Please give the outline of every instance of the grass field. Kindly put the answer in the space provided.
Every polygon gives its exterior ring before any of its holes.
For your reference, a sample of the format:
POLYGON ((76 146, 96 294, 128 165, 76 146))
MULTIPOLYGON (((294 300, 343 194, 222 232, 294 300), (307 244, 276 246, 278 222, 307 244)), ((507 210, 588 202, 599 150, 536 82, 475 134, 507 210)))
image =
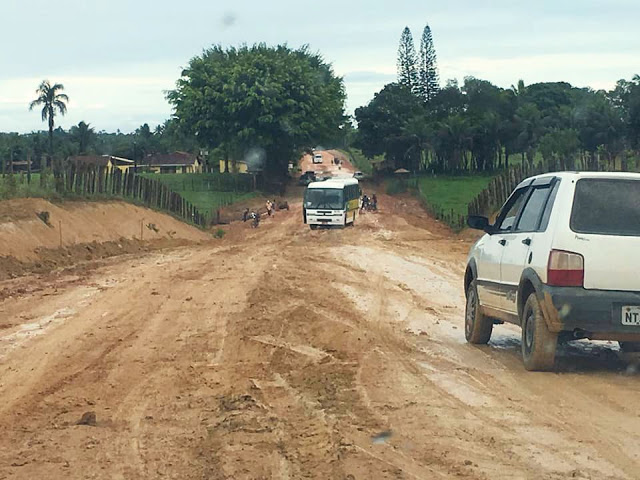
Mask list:
POLYGON ((415 181, 419 182, 421 194, 425 201, 429 205, 435 210, 440 210, 449 213, 452 209, 456 215, 467 215, 467 205, 485 188, 486 188, 493 177, 487 176, 473 175, 475 176, 454 176, 420 177, 415 181))
POLYGON ((210 218, 218 208, 240 202, 248 200, 256 196, 256 192, 244 193, 205 191, 198 192, 190 191, 175 191, 191 203, 202 213, 210 218))
POLYGON ((202 213, 208 217, 212 216, 217 209, 234 203, 248 200, 256 196, 256 192, 250 192, 252 179, 241 175, 236 176, 215 174, 142 174, 143 176, 160 181, 191 203, 202 213))
POLYGON ((51 175, 47 175, 44 186, 40 184, 40 173, 35 173, 31 175, 31 183, 28 183, 26 174, 14 174, 12 178, 8 173, 5 177, 0 176, 0 199, 5 199, 23 197, 38 197, 47 198, 55 196, 54 180, 51 175))

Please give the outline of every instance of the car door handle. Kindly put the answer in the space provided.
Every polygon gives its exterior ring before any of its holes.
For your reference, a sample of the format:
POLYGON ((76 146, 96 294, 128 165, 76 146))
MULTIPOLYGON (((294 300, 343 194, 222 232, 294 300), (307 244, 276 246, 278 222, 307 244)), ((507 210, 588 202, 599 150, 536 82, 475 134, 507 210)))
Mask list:
POLYGON ((498 243, 503 246, 505 246, 507 242, 506 239, 500 239, 498 243))
POLYGON ((530 246, 532 242, 531 238, 527 238, 523 240, 522 239, 522 243, 525 245, 530 246))

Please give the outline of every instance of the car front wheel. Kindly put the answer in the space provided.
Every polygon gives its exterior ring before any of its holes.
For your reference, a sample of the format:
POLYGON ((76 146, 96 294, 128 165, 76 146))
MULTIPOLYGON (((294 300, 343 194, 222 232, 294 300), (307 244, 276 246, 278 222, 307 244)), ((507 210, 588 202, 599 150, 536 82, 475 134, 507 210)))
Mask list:
POLYGON ((532 293, 528 298, 524 307, 521 320, 522 332, 522 353, 525 368, 530 371, 548 371, 554 368, 555 362, 556 349, 558 340, 558 334, 550 332, 545 321, 536 293, 532 293))
POLYGON ((469 286, 467 292, 467 298, 465 314, 465 337, 468 342, 474 344, 487 344, 492 334, 493 324, 492 319, 486 317, 481 310, 477 290, 476 282, 474 279, 469 286))

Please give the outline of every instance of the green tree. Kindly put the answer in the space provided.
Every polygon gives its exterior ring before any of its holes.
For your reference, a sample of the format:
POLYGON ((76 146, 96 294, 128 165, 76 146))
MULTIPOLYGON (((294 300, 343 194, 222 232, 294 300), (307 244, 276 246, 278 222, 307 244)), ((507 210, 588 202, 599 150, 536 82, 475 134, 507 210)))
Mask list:
POLYGON ((158 138, 147 123, 145 123, 135 130, 132 148, 132 158, 135 160, 140 160, 149 154, 156 153, 159 149, 158 138))
POLYGON ((334 74, 331 66, 318 55, 310 53, 307 47, 293 50, 286 46, 269 47, 264 44, 258 44, 251 47, 227 48, 215 46, 207 50, 200 56, 193 58, 177 83, 176 89, 168 93, 167 97, 174 110, 175 118, 181 130, 195 136, 200 146, 212 149, 219 147, 223 150, 228 169, 228 159, 235 151, 248 151, 254 147, 266 151, 266 171, 273 176, 286 175, 288 162, 294 160, 304 149, 314 145, 331 142, 340 135, 340 127, 345 122, 344 107, 345 96, 343 80, 334 74))
POLYGON ((421 104, 407 87, 396 83, 392 83, 385 86, 367 106, 356 109, 355 114, 358 127, 356 146, 362 150, 364 155, 371 158, 377 155, 384 154, 391 168, 405 167, 411 169, 415 169, 420 153, 419 149, 420 137, 409 129, 416 117, 425 114, 421 104))
POLYGON ((619 113, 619 116, 624 124, 625 130, 630 147, 640 151, 640 75, 635 75, 631 81, 623 80, 619 80, 614 90, 609 93, 609 97, 612 101, 614 106, 619 113))
POLYGON ((435 164, 432 166, 434 170, 442 172, 456 172, 462 170, 466 170, 470 167, 468 156, 464 153, 471 150, 473 132, 470 126, 469 121, 463 114, 452 114, 445 119, 436 123, 435 137, 433 142, 435 155, 435 164))
POLYGON ((402 33, 399 46, 398 53, 397 67, 398 71, 398 83, 407 88, 412 92, 416 93, 419 85, 418 62, 413 37, 409 28, 405 27, 402 33))
POLYGON ((426 102, 430 102, 437 94, 440 89, 440 83, 437 68, 437 59, 431 30, 428 24, 424 29, 421 41, 420 51, 418 61, 418 81, 417 94, 426 102))
POLYGON ((547 169, 551 171, 556 170, 565 170, 574 168, 574 156, 577 152, 579 148, 579 143, 578 132, 574 129, 559 129, 548 132, 540 139, 539 146, 540 151, 547 165, 547 169))
POLYGON ((88 124, 83 121, 80 121, 77 126, 72 126, 69 132, 73 140, 78 146, 78 152, 81 154, 85 154, 89 152, 89 149, 95 140, 95 130, 88 124))
MULTIPOLYGON (((616 113, 612 104, 603 92, 593 92, 575 106, 572 113, 572 124, 577 131, 581 146, 589 155, 589 162, 582 167, 594 170, 598 168, 598 156, 605 156, 608 163, 612 164, 615 156, 622 151, 620 139, 623 129, 623 122, 616 113)), ((610 165, 612 169, 615 165, 610 165)))
POLYGON ((36 107, 42 106, 41 117, 43 122, 48 121, 49 133, 49 157, 51 162, 53 155, 53 134, 55 122, 55 117, 57 113, 64 116, 67 111, 68 96, 62 92, 65 87, 61 84, 51 84, 48 80, 44 80, 35 92, 39 96, 29 104, 29 109, 32 110, 36 107))

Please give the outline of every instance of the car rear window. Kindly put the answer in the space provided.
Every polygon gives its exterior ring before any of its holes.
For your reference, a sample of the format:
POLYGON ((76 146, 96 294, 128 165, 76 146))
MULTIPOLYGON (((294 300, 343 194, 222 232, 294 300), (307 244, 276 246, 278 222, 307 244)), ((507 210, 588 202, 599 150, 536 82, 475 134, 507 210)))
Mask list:
POLYGON ((640 181, 636 180, 606 179, 582 179, 577 182, 570 224, 572 231, 579 233, 632 236, 640 236, 640 181))

